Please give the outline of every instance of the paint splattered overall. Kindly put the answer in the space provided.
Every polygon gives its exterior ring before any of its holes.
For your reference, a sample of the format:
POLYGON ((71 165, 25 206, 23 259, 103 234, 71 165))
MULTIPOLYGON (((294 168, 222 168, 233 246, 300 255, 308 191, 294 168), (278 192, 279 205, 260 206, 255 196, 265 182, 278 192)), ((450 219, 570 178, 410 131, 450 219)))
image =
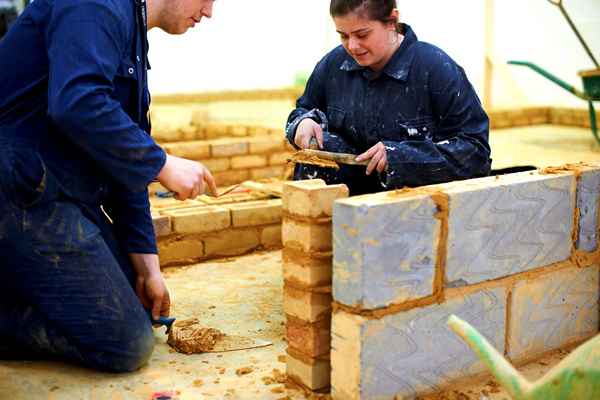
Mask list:
POLYGON ((491 166, 490 149, 488 142, 489 121, 472 86, 461 67, 439 48, 418 40, 411 28, 403 23, 404 40, 382 71, 378 73, 357 64, 340 45, 318 62, 307 84, 304 94, 297 100, 297 108, 290 114, 286 128, 287 139, 293 144, 297 127, 304 118, 311 118, 326 127, 324 150, 358 154, 363 153, 380 141, 385 145, 388 164, 387 170, 380 174, 375 171, 371 176, 366 176, 364 167, 342 166, 339 171, 318 167, 297 165, 294 179, 322 178, 329 183, 347 183, 352 195, 400 188, 406 186, 412 187, 484 176, 488 174, 491 166))
POLYGON ((165 154, 149 135, 149 122, 146 117, 149 103, 146 74, 146 46, 145 5, 142 0, 83 0, 63 1, 37 0, 30 4, 0 44, 0 250, 0 358, 53 357, 71 360, 96 369, 118 372, 135 370, 146 362, 153 350, 154 338, 149 319, 133 289, 134 272, 127 253, 157 254, 146 186, 155 178, 165 162, 165 154))

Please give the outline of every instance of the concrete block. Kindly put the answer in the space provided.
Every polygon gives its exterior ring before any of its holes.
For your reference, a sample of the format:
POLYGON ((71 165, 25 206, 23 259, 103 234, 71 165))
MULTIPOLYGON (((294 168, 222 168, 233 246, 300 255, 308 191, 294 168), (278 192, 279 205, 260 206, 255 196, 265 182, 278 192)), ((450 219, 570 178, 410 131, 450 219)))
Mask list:
POLYGON ((236 156, 231 158, 231 165, 232 169, 241 169, 252 168, 265 167, 267 164, 267 160, 266 156, 258 155, 247 155, 243 156, 236 156))
POLYGON ((337 201, 334 206, 333 231, 333 294, 336 301, 346 305, 370 309, 378 308, 433 295, 437 248, 441 222, 433 216, 438 212, 437 207, 429 195, 394 195, 390 193, 354 197, 337 201))
POLYGON ((506 291, 503 287, 475 292, 464 297, 453 298, 444 303, 385 316, 381 319, 371 319, 339 311, 334 313, 332 323, 332 397, 336 399, 381 399, 408 398, 435 390, 460 377, 467 377, 484 371, 485 367, 467 345, 446 326, 449 315, 454 314, 466 320, 482 333, 496 349, 503 353, 504 346, 506 291))
POLYGON ((273 224, 281 221, 281 199, 274 199, 272 200, 258 201, 234 204, 226 206, 231 210, 232 223, 234 227, 239 227, 260 225, 273 224))
POLYGON ((579 220, 578 239, 576 245, 577 249, 588 252, 596 251, 598 244, 598 205, 600 197, 600 168, 594 168, 582 171, 578 184, 577 191, 577 207, 579 214, 579 220))
POLYGON ((258 180, 270 178, 282 178, 284 174, 285 170, 285 166, 269 166, 271 167, 259 168, 254 168, 250 170, 250 179, 254 180, 258 180))
POLYGON ((318 218, 331 217, 333 214, 333 204, 335 200, 348 197, 349 193, 347 186, 342 184, 338 185, 331 185, 327 186, 323 180, 311 180, 286 182, 283 187, 283 209, 289 213, 299 216, 313 218, 318 218))
POLYGON ((248 145, 247 141, 243 139, 238 139, 224 138, 211 141, 211 153, 213 158, 222 157, 227 157, 239 155, 244 155, 248 153, 248 145))
POLYGON ((185 234, 201 233, 221 230, 227 228, 231 225, 231 218, 229 209, 215 206, 201 206, 192 208, 171 210, 163 213, 171 217, 173 230, 178 233, 185 234))
POLYGON ((274 140, 274 139, 268 136, 262 137, 254 137, 248 139, 249 147, 249 152, 252 154, 258 154, 267 153, 280 152, 284 150, 283 143, 284 145, 284 139, 283 137, 278 140, 274 140))
POLYGON ((283 165, 287 163, 289 159, 293 156, 294 152, 281 152, 279 153, 274 153, 269 155, 269 165, 283 165))
POLYGON ((332 298, 331 293, 325 292, 314 292, 293 288, 289 286, 284 286, 284 297, 283 308, 285 313, 292 316, 300 319, 306 322, 315 322, 329 318, 331 311, 332 298))
POLYGON ((201 160, 201 163, 207 167, 211 173, 221 172, 223 171, 227 171, 231 169, 231 163, 229 158, 211 158, 209 159, 201 160))
POLYGON ((314 254, 308 254, 295 250, 284 248, 282 252, 282 258, 283 276, 285 281, 289 282, 296 287, 302 287, 311 288, 331 285, 332 273, 332 256, 326 253, 322 255, 314 254))
POLYGON ((158 247, 160 265, 164 266, 175 263, 190 263, 201 259, 204 255, 204 245, 202 241, 194 238, 184 238, 180 240, 168 242, 160 242, 159 240, 158 247))
POLYGON ((210 144, 205 141, 187 141, 183 142, 168 143, 163 145, 164 150, 169 154, 180 157, 188 159, 197 160, 210 157, 210 144))
POLYGON ((329 360, 313 359, 309 359, 302 357, 298 357, 298 355, 289 350, 286 359, 286 375, 293 381, 300 383, 312 390, 323 389, 329 387, 330 383, 331 369, 329 360))
POLYGON ((599 269, 597 265, 589 268, 576 268, 558 271, 550 274, 518 282, 512 292, 508 354, 513 360, 531 358, 543 353, 592 336, 598 332, 599 312, 598 302, 599 298, 599 269))
POLYGON ((448 194, 450 207, 446 270, 446 281, 449 286, 461 286, 498 278, 522 272, 568 259, 571 253, 575 200, 575 179, 573 174, 544 175, 527 172, 502 176, 498 178, 487 178, 460 185, 449 185, 448 194))
POLYGON ((284 246, 307 252, 319 252, 332 250, 332 229, 330 223, 314 224, 299 221, 288 218, 283 218, 282 229, 282 242, 284 246))
POLYGON ((259 247, 260 245, 260 230, 256 228, 237 228, 210 234, 203 238, 205 246, 205 256, 231 256, 244 254, 259 247))
POLYGON ((292 316, 287 316, 286 321, 286 338, 288 345, 297 351, 309 357, 314 358, 328 354, 330 350, 331 338, 331 318, 327 318, 317 322, 309 323, 292 316))
POLYGON ((236 184, 244 181, 249 180, 250 175, 249 171, 244 169, 238 170, 233 170, 218 172, 214 172, 213 176, 218 186, 223 186, 236 184))
POLYGON ((278 248, 282 247, 282 233, 281 224, 275 224, 275 225, 264 227, 261 232, 261 236, 260 241, 264 248, 278 248))
POLYGON ((172 231, 171 226, 171 220, 169 216, 163 216, 156 212, 152 212, 152 220, 156 238, 169 235, 172 231))

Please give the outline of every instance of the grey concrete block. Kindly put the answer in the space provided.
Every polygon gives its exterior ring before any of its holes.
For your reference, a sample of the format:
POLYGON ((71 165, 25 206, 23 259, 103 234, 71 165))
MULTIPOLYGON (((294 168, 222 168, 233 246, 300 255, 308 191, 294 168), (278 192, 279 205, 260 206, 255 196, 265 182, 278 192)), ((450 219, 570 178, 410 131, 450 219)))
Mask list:
POLYGON ((576 245, 577 249, 582 251, 591 252, 596 250, 598 245, 598 205, 600 190, 600 169, 594 169, 582 172, 577 189, 577 206, 579 214, 579 222, 578 239, 576 245))
POLYGON ((506 288, 500 287, 488 290, 483 290, 461 298, 455 298, 444 303, 387 316, 378 321, 339 312, 334 314, 332 329, 332 393, 334 398, 349 399, 395 399, 398 394, 402 398, 411 398, 416 395, 434 391, 460 377, 467 377, 484 371, 484 365, 463 341, 447 327, 446 321, 452 313, 466 320, 482 333, 498 351, 504 352, 505 329, 506 288))
POLYGON ((561 175, 542 175, 531 173, 524 173, 499 179, 482 180, 483 184, 471 186, 452 185, 446 192, 449 196, 449 224, 446 271, 446 286, 458 286, 490 280, 522 272, 568 259, 571 253, 575 200, 575 178, 573 174, 561 175))
POLYGON ((419 195, 396 197, 385 194, 355 197, 338 201, 334 204, 333 227, 333 291, 334 299, 342 304, 369 309, 384 307, 388 305, 427 296, 432 294, 435 270, 437 239, 441 223, 433 217, 437 211, 436 206, 429 196, 419 195))
POLYGON ((598 332, 599 269, 597 265, 589 268, 563 270, 527 281, 521 281, 517 283, 513 291, 511 303, 511 317, 509 336, 509 355, 512 359, 529 358, 541 353, 562 347, 567 344, 590 337, 598 332))

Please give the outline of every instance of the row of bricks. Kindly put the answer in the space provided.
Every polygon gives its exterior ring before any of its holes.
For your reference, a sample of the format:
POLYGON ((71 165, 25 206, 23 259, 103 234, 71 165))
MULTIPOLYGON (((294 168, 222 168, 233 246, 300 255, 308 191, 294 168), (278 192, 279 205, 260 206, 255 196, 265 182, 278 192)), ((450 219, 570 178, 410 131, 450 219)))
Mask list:
POLYGON ((153 97, 153 104, 204 103, 227 101, 243 101, 266 100, 295 100, 302 95, 304 87, 289 87, 291 88, 275 89, 247 90, 245 91, 224 91, 204 93, 192 94, 162 95, 153 97))
POLYGON ((288 344, 287 375, 294 380, 313 390, 325 388, 330 384, 330 365, 329 360, 331 329, 331 250, 332 246, 331 229, 331 222, 334 200, 348 196, 348 188, 344 185, 334 185, 328 186, 321 180, 287 182, 283 188, 283 208, 285 215, 282 226, 284 291, 284 301, 283 308, 286 315, 286 339, 288 344))
POLYGON ((573 171, 558 170, 553 174, 529 172, 450 183, 428 188, 447 200, 447 229, 440 218, 440 204, 424 189, 406 192, 390 192, 349 198, 337 201, 334 206, 333 231, 333 296, 336 302, 367 311, 433 296, 439 290, 476 284, 521 273, 570 259, 576 251, 591 253, 598 248, 598 205, 600 190, 600 166, 580 165, 573 171), (436 280, 436 273, 442 276, 443 286, 436 280))
POLYGON ((156 235, 160 238, 171 233, 184 234, 192 234, 219 231, 232 227, 243 227, 276 224, 281 224, 281 199, 270 200, 245 202, 220 206, 197 205, 193 204, 189 206, 182 205, 176 208, 168 208, 157 211, 153 217, 156 235))
POLYGON ((164 150, 169 154, 180 157, 196 160, 201 160, 223 158, 231 157, 230 162, 231 168, 244 168, 248 166, 257 167, 257 166, 276 165, 285 163, 293 150, 291 146, 284 137, 261 136, 250 138, 225 138, 207 141, 203 140, 167 143, 163 145, 164 150), (261 160, 260 162, 247 160, 261 160))
POLYGON ((273 249, 281 247, 281 224, 275 224, 256 227, 232 228, 200 235, 188 235, 165 238, 158 238, 158 248, 161 267, 172 265, 188 264, 211 258, 241 255, 257 249, 273 249))
MULTIPOLYGON (((490 128, 495 129, 533 125, 546 124, 563 125, 590 128, 590 123, 589 112, 584 109, 556 108, 546 107, 533 107, 516 110, 490 111, 489 115, 490 119, 490 128)), ((600 118, 600 112, 597 112, 597 118, 600 118)))
POLYGON ((341 311, 334 312, 332 323, 331 384, 333 398, 346 400, 411 398, 438 390, 458 379, 463 379, 485 371, 484 365, 464 342, 445 325, 448 317, 453 314, 471 323, 501 353, 518 363, 532 360, 547 352, 580 342, 596 334, 598 330, 599 269, 597 265, 587 268, 571 267, 503 286, 492 286, 464 295, 455 295, 445 302, 385 316, 379 320, 341 311))
POLYGON ((253 137, 270 136, 282 138, 284 135, 282 128, 273 128, 256 125, 249 125, 225 123, 203 121, 198 115, 198 112, 192 112, 190 124, 177 127, 167 126, 157 127, 153 132, 153 136, 158 142, 162 143, 183 141, 204 140, 233 137, 253 137))

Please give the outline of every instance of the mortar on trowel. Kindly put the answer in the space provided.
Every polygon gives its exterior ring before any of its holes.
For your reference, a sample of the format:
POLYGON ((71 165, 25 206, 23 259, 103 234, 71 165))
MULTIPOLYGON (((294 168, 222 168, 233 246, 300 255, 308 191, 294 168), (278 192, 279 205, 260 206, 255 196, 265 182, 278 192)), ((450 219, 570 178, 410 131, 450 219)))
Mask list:
POLYGON ((308 149, 303 149, 294 154, 292 158, 292 162, 297 163, 311 165, 328 168, 339 169, 339 164, 368 166, 370 160, 356 161, 357 154, 339 153, 320 150, 317 141, 314 137, 310 140, 308 149))
POLYGON ((272 345, 272 342, 235 335, 227 335, 214 328, 203 327, 197 318, 193 318, 176 322, 176 318, 160 317, 154 320, 149 313, 152 325, 165 326, 168 337, 167 343, 177 351, 185 354, 206 353, 216 353, 233 351, 264 347, 272 345))

